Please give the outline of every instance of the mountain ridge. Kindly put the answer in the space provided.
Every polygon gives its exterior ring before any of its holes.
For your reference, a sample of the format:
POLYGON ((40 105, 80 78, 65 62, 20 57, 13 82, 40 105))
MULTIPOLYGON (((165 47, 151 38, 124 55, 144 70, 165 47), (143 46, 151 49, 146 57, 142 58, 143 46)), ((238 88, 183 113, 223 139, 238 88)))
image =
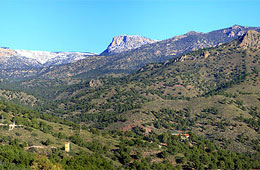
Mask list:
MULTIPOLYGON (((89 56, 94 55, 98 55, 94 53, 84 52, 56 52, 42 51, 24 50, 14 50, 16 51, 18 55, 33 59, 37 60, 37 61, 43 65, 44 65, 49 62, 51 61, 49 60, 56 60, 54 59, 58 57, 62 58, 62 57, 66 58, 66 56, 71 55, 79 55, 80 58, 82 55, 89 56)), ((84 58, 83 56, 82 60, 84 58)))
POLYGON ((139 69, 147 64, 152 63, 162 62, 167 60, 181 55, 188 52, 193 51, 204 48, 214 47, 222 44, 230 42, 235 39, 236 39, 240 36, 244 35, 248 30, 256 30, 260 31, 260 27, 250 27, 234 25, 234 26, 226 28, 205 33, 196 32, 196 33, 180 35, 169 39, 159 41, 159 42, 151 44, 147 44, 140 47, 139 48, 113 55, 113 58, 115 58, 115 61, 109 65, 106 66, 106 70, 128 70, 133 71, 139 69))
POLYGON ((96 55, 98 55, 94 53, 82 52, 57 52, 41 51, 21 50, 15 50, 5 47, 1 47, 0 50, 0 64, 2 69, 12 69, 16 68, 21 69, 33 67, 46 67, 54 65, 58 65, 71 63, 79 60, 84 59, 90 56, 96 55), (17 63, 19 62, 20 64, 17 63))

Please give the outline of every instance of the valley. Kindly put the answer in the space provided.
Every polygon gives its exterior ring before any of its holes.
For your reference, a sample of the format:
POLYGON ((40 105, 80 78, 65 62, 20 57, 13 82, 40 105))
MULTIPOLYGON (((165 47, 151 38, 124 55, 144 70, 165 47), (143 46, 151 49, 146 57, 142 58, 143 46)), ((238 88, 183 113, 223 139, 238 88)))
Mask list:
POLYGON ((206 33, 190 32, 182 36, 177 36, 167 40, 146 42, 142 45, 116 53, 106 51, 101 55, 91 55, 84 59, 77 61, 43 67, 26 66, 20 65, 16 68, 6 67, 1 68, 0 96, 2 100, 0 104, 1 135, 0 154, 0 169, 55 169, 166 169, 260 169, 260 131, 259 127, 260 117, 260 38, 259 27, 244 27, 236 25, 229 28, 206 33), (64 142, 71 142, 71 152, 65 152, 64 142), (22 126, 9 131, 8 126, 14 123, 22 126))

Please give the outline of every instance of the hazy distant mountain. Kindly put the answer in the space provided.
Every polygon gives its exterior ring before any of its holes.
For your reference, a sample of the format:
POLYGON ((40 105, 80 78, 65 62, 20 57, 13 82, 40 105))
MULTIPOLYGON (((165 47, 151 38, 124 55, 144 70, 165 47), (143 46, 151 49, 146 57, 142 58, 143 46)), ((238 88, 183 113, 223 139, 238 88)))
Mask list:
POLYGON ((114 37, 112 41, 107 48, 101 55, 111 55, 127 51, 138 48, 146 44, 151 44, 155 42, 157 42, 157 40, 152 40, 141 36, 135 35, 121 35, 123 36, 118 36, 114 37))
POLYGON ((19 50, 15 50, 4 47, 3 47, 1 48, 0 49, 0 63, 1 69, 19 68, 20 69, 35 67, 44 67, 54 65, 66 64, 83 59, 87 58, 88 56, 97 55, 93 53, 68 52, 57 52, 39 51, 19 50))
POLYGON ((33 59, 39 62, 41 65, 46 66, 57 65, 70 63, 79 60, 84 59, 89 56, 96 55, 98 55, 97 54, 85 52, 57 52, 39 51, 20 50, 15 50, 19 56, 23 56, 30 59, 33 59))
POLYGON ((23 56, 21 56, 14 50, 7 48, 0 48, 0 67, 1 69, 18 68, 22 68, 35 67, 40 66, 40 63, 36 60, 32 58, 28 58, 23 56))

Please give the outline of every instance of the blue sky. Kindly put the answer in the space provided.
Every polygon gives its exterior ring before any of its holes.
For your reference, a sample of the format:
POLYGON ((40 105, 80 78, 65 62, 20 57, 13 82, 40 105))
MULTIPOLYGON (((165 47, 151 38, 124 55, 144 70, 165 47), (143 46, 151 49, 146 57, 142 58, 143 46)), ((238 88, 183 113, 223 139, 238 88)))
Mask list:
POLYGON ((134 35, 141 35, 153 39, 162 40, 191 31, 207 32, 218 29, 232 26, 236 24, 247 26, 260 26, 260 0, 0 0, 0 46, 15 49, 40 50, 53 51, 76 51, 101 53, 111 41, 114 36, 125 34, 134 35))

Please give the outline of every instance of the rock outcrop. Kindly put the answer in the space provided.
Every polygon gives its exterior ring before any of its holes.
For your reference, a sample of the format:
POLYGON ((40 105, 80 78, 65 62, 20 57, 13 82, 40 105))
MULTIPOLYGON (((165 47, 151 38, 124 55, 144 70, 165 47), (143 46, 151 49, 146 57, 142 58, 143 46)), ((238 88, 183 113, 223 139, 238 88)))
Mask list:
POLYGON ((240 40, 241 43, 240 44, 241 47, 246 48, 254 48, 259 49, 260 47, 260 33, 254 30, 250 30, 244 35, 246 36, 241 37, 240 40))
POLYGON ((204 55, 204 58, 208 58, 210 54, 209 51, 205 51, 203 55, 204 55))
POLYGON ((96 88, 103 85, 103 83, 99 80, 91 79, 89 83, 89 86, 92 88, 96 88))

